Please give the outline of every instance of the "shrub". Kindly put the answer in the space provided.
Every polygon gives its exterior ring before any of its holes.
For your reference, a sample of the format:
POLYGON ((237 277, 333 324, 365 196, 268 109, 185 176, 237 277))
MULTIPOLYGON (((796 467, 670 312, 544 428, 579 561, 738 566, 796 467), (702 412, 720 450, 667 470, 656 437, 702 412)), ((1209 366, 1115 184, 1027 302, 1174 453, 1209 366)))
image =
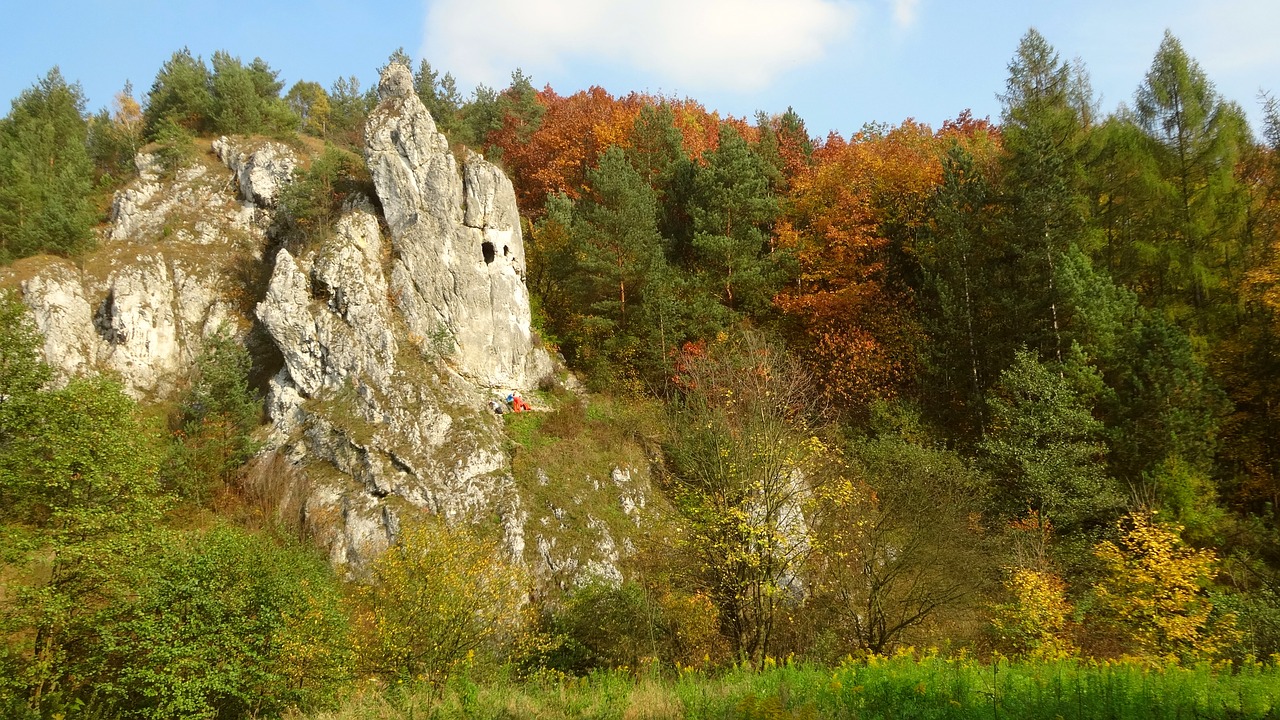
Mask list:
POLYGON ((159 160, 161 168, 167 173, 173 174, 179 169, 193 161, 196 154, 195 147, 195 135, 172 119, 167 117, 159 122, 154 133, 155 147, 154 151, 159 160))
POLYGON ((357 594, 361 603, 357 650, 362 673, 390 681, 426 682, 436 688, 503 634, 517 614, 523 582, 514 567, 500 558, 497 543, 481 539, 466 527, 450 527, 438 519, 426 518, 403 524, 397 543, 373 563, 366 583, 357 594))
POLYGON ((362 159, 353 153, 327 144, 322 154, 314 160, 308 169, 295 171, 295 179, 283 189, 279 203, 282 212, 279 220, 283 225, 279 230, 293 233, 302 241, 317 239, 333 225, 347 200, 357 194, 373 199, 375 194, 367 167, 362 159))
POLYGON ((101 664, 98 669, 98 692, 111 697, 123 716, 147 718, 198 717, 235 717, 275 715, 291 707, 307 711, 335 705, 350 673, 349 627, 343 611, 337 581, 321 557, 301 546, 278 545, 271 538, 220 525, 207 532, 172 537, 159 552, 145 560, 136 600, 120 602, 100 614, 103 631, 101 664))
POLYGON ((561 645, 547 660, 556 670, 581 675, 597 669, 639 669, 656 662, 668 666, 697 666, 712 655, 720 658, 724 651, 718 630, 718 613, 706 595, 677 593, 660 587, 646 587, 632 581, 617 587, 602 583, 593 583, 576 590, 552 620, 553 636, 563 639, 561 645))
POLYGON ((229 334, 224 332, 208 338, 195 366, 192 383, 180 400, 181 418, 169 456, 166 469, 167 480, 176 492, 198 503, 206 501, 212 488, 229 485, 237 471, 260 447, 251 435, 260 423, 262 412, 261 401, 247 383, 252 361, 248 351, 229 334))
POLYGON ((1190 660, 1224 655, 1240 638, 1234 615, 1218 613, 1207 591, 1220 563, 1212 550, 1187 547, 1180 538, 1181 526, 1160 524, 1150 515, 1135 513, 1119 522, 1119 543, 1108 540, 1098 544, 1093 551, 1102 565, 1102 576, 1095 588, 1100 608, 1099 619, 1109 624, 1115 635, 1125 643, 1129 652, 1148 658, 1190 660))

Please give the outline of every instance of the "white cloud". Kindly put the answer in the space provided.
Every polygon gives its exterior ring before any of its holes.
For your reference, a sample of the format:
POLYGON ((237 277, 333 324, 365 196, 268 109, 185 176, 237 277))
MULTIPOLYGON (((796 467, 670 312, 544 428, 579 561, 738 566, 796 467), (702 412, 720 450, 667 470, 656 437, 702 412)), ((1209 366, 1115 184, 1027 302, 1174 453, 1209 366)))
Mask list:
POLYGON ((909 28, 914 25, 918 17, 918 13, 920 0, 890 0, 892 8, 892 12, 894 23, 897 27, 904 29, 909 28))
POLYGON ((512 70, 519 67, 538 78, 570 64, 606 63, 621 66, 683 91, 710 89, 753 91, 764 89, 784 72, 816 62, 851 29, 857 16, 850 0, 429 0, 423 56, 441 69, 453 72, 463 83, 482 82, 501 88, 512 70))

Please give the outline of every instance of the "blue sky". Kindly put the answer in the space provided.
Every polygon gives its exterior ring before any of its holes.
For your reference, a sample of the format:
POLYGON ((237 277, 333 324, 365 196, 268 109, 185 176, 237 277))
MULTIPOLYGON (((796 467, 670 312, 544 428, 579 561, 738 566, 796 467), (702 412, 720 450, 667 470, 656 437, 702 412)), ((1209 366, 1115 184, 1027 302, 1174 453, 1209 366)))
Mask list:
POLYGON ((743 116, 795 107, 814 136, 834 130, 847 135, 868 122, 898 123, 910 116, 934 126, 968 108, 977 116, 998 118, 1007 65, 1023 33, 1036 26, 1065 58, 1081 58, 1107 113, 1132 99, 1167 28, 1176 35, 1225 97, 1239 103, 1257 126, 1260 89, 1280 93, 1280 3, 1273 0, 713 0, 393 0, 284 2, 236 0, 193 2, 181 0, 47 0, 43 3, 11 2, 4 12, 10 28, 0 52, 0 97, 12 99, 55 65, 83 86, 92 111, 108 105, 127 79, 143 97, 162 62, 183 45, 206 58, 221 48, 247 60, 262 56, 288 85, 303 78, 329 86, 337 77, 356 75, 366 87, 397 46, 454 74, 465 93, 480 82, 503 88, 516 66, 564 95, 597 84, 618 95, 634 90, 694 98, 723 113, 743 116))

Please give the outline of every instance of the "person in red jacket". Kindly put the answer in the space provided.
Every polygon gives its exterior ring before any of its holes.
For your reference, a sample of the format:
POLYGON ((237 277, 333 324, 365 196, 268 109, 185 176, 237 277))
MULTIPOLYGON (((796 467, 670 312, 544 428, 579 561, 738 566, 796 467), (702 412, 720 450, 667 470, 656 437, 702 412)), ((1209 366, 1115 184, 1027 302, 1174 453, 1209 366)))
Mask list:
POLYGON ((531 408, 523 399, 520 393, 517 391, 512 394, 512 407, 515 412, 523 412, 531 410, 531 408))

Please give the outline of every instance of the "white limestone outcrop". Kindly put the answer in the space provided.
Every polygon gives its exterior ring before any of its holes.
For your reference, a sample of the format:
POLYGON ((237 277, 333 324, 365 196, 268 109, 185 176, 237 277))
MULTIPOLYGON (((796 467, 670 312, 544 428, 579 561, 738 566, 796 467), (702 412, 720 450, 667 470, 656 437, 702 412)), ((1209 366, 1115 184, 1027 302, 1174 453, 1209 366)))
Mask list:
POLYGON ((457 371, 482 385, 494 387, 527 387, 551 370, 550 357, 532 341, 529 298, 524 282, 524 250, 513 186, 503 173, 474 152, 467 155, 461 169, 446 140, 414 91, 408 68, 394 64, 385 69, 379 88, 381 101, 366 122, 366 159, 391 233, 392 259, 390 286, 410 333, 447 348, 457 371))

